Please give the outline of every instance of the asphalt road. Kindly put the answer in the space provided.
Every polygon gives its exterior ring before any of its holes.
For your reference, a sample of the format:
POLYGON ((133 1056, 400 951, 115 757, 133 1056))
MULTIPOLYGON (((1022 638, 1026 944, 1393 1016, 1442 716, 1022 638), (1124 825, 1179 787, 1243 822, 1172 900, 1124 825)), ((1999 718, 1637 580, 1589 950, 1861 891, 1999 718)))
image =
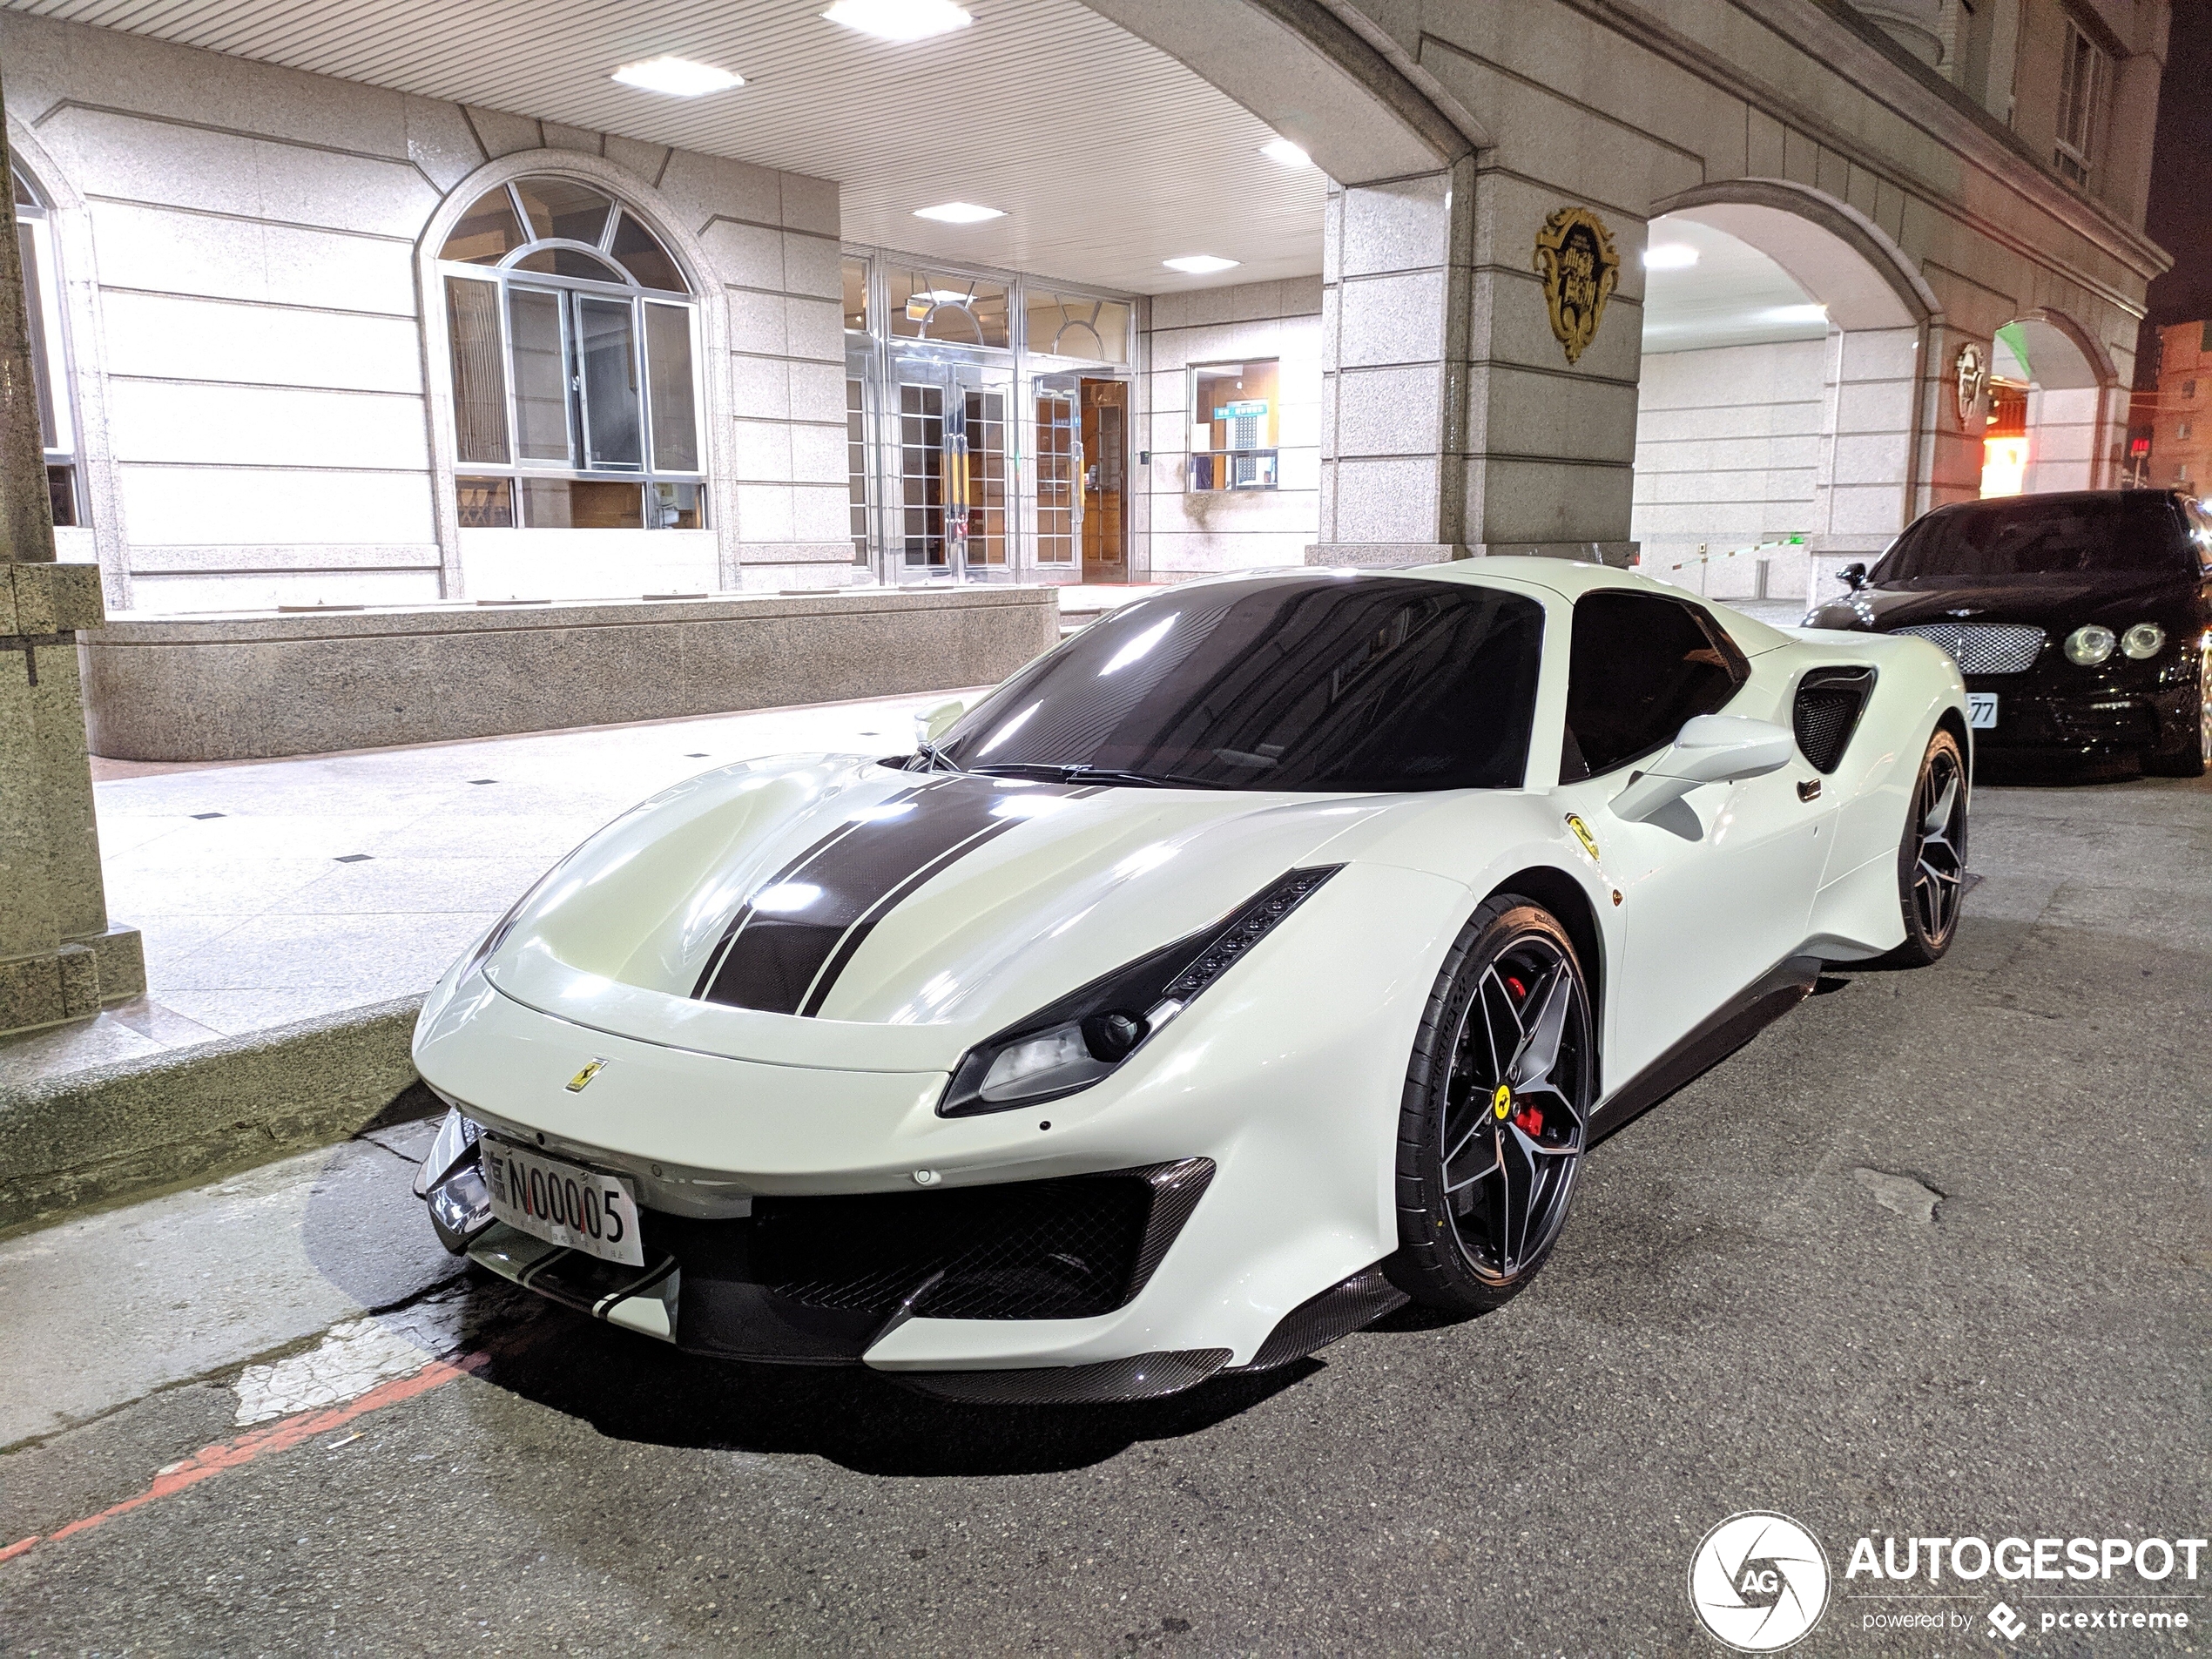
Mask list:
POLYGON ((1216 1386, 1150 1407, 1051 1411, 938 1406, 859 1375, 732 1367, 689 1359, 493 1287, 455 1278, 402 1190, 417 1136, 403 1129, 230 1183, 0 1244, 0 1649, 10 1653, 696 1651, 1720 1653, 1691 1617, 1684 1577, 1699 1538, 1733 1511, 1778 1510, 1822 1540, 1836 1575, 1829 1611, 1799 1652, 2192 1651, 2212 1610, 2201 1580, 1888 1584, 1841 1575, 1859 1536, 2203 1536, 2212 1486, 2204 1156, 2212 1041, 2212 784, 2149 783, 1982 792, 1972 833, 1979 886, 1954 953, 1932 971, 1838 973, 1782 1025, 1596 1150, 1554 1264, 1505 1312, 1455 1325, 1399 1317, 1268 1381, 1216 1386), (2043 1631, 2042 1618, 2155 1590, 2188 1631, 2043 1631), (1865 1617, 1901 1611, 1964 1615, 1952 1633, 1869 1630, 1865 1617), (2000 1589, 2026 1622, 2013 1645, 1983 1623, 2000 1589))

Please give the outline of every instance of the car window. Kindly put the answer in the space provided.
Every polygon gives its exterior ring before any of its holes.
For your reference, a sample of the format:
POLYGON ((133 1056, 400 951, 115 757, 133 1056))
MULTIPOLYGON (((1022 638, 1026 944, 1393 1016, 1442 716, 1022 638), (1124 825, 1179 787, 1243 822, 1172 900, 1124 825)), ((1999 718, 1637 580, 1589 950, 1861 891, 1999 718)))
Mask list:
POLYGON ((2145 490, 2081 495, 2029 496, 1937 509, 1908 528, 1875 568, 1871 579, 1879 586, 1966 578, 2002 578, 2108 571, 2180 571, 2182 528, 2171 498, 2163 492, 2145 490))
POLYGON ((1657 595, 1604 591, 1585 594, 1573 607, 1567 712, 1561 768, 1561 783, 1603 774, 1667 747, 1688 719, 1721 709, 1749 678, 1749 665, 1739 649, 1703 610, 1689 604, 1657 595))
POLYGON ((1415 577, 1312 571, 1196 584, 1127 604, 1027 667, 952 727, 938 753, 962 769, 1021 772, 1072 767, 1136 773, 1171 784, 1255 791, 1391 791, 1521 786, 1525 771, 1542 639, 1543 610, 1535 600, 1478 584, 1415 577))

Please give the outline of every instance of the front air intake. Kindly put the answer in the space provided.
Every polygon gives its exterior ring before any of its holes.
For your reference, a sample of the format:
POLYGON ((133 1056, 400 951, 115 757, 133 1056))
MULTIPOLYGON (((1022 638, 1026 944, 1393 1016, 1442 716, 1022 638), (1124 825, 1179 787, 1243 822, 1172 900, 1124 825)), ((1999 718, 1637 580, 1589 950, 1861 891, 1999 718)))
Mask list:
POLYGON ((1875 670, 1865 666, 1833 666, 1810 670, 1801 681, 1793 705, 1793 726, 1797 744, 1807 761, 1824 775, 1833 772, 1842 759, 1864 711, 1876 678, 1875 670))

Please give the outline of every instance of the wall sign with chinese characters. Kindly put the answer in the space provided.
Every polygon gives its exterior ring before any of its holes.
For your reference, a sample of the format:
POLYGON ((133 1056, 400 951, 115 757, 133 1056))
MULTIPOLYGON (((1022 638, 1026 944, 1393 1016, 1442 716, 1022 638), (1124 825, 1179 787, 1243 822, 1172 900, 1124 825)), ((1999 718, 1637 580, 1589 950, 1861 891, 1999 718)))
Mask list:
POLYGON ((1550 214, 1535 239, 1534 267, 1542 276, 1552 329, 1572 365, 1595 339, 1607 302, 1617 282, 1620 261, 1608 231, 1593 211, 1580 206, 1561 207, 1550 214))

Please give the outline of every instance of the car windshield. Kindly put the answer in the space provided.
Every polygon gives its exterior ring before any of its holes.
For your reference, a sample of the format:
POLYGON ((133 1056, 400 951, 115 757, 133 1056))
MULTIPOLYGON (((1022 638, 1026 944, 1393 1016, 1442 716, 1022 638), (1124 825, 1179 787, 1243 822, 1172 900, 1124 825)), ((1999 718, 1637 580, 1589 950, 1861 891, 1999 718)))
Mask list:
POLYGON ((1127 604, 1023 670, 955 725, 935 752, 961 769, 1017 775, 1093 775, 1099 781, 1265 791, 1416 791, 1521 786, 1528 749, 1542 629, 1542 608, 1534 600, 1485 586, 1414 577, 1312 572, 1203 583, 1127 604))
POLYGON ((2181 563, 2177 519, 2168 497, 2160 492, 2134 491, 2103 495, 2016 497, 1932 512, 1907 529, 1877 566, 1871 577, 1877 584, 1892 585, 1935 579, 1985 579, 2108 571, 2138 573, 2178 570, 2181 563))

